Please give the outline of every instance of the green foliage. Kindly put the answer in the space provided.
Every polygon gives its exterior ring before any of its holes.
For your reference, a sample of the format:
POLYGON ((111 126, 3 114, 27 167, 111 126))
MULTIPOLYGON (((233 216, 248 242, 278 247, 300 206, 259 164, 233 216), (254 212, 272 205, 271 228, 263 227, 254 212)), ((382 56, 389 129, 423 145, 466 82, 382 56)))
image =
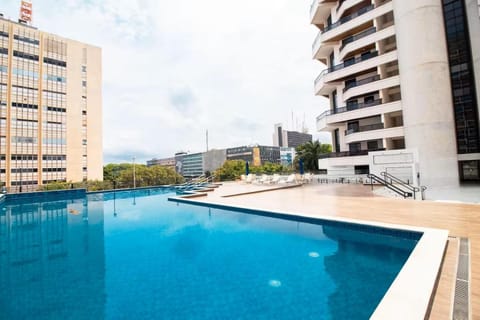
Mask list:
POLYGON ((218 180, 223 181, 230 181, 234 180, 239 179, 241 175, 245 173, 245 161, 241 160, 228 160, 224 162, 223 166, 219 168, 215 171, 215 175, 218 180))
POLYGON ((319 171, 318 164, 318 160, 321 154, 332 153, 332 146, 329 144, 322 144, 317 140, 313 142, 308 142, 297 147, 296 150, 297 155, 296 156, 294 162, 298 168, 299 159, 303 159, 304 163, 304 169, 307 171, 319 171))
MULTIPOLYGON (((104 167, 104 181, 92 180, 81 182, 54 182, 41 186, 39 190, 43 191, 56 190, 62 190, 74 188, 84 188, 90 191, 110 190, 114 188, 133 188, 133 164, 109 164, 104 167)), ((155 166, 149 167, 140 164, 136 164, 135 169, 136 187, 143 187, 183 183, 184 179, 181 175, 177 174, 173 169, 160 166, 155 166)))
MULTIPOLYGON (((232 181, 240 178, 241 174, 245 174, 245 169, 246 165, 244 160, 226 160, 223 166, 215 171, 215 175, 218 180, 223 181, 232 181)), ((267 162, 260 166, 250 166, 249 169, 250 173, 255 174, 263 174, 286 173, 291 172, 291 169, 279 164, 267 162)))

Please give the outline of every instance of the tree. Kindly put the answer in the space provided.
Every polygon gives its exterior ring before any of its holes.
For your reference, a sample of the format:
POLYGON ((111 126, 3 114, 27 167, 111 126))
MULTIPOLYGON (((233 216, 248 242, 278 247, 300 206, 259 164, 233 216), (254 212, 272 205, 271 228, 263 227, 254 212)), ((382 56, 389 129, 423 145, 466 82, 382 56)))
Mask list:
POLYGON ((321 154, 324 154, 332 152, 332 146, 329 144, 322 144, 317 140, 313 142, 308 142, 297 147, 296 150, 297 156, 296 154, 295 162, 298 163, 299 159, 303 159, 304 165, 305 170, 315 171, 319 171, 318 164, 318 160, 321 154))
POLYGON ((215 176, 218 180, 223 181, 230 181, 234 180, 239 179, 242 174, 245 174, 245 161, 241 160, 226 160, 223 165, 215 171, 215 176))

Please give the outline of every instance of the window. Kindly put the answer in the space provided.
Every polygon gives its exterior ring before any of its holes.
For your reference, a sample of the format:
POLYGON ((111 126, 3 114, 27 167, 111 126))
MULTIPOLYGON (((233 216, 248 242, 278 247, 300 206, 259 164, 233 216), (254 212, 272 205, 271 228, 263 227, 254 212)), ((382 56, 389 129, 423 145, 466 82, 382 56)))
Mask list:
POLYGON ((374 102, 375 101, 375 97, 372 95, 373 96, 368 96, 364 97, 364 104, 370 104, 374 102))
POLYGON ((58 66, 65 67, 67 66, 66 62, 58 60, 45 57, 44 60, 45 63, 58 66))
POLYGON ((82 82, 82 86, 85 87, 87 86, 87 81, 83 80, 82 82))
POLYGON ((379 149, 378 145, 378 141, 374 140, 376 141, 368 141, 367 144, 367 149, 370 150, 377 150, 379 149))
POLYGON ((87 67, 86 66, 82 66, 82 72, 86 72, 87 71, 87 67))

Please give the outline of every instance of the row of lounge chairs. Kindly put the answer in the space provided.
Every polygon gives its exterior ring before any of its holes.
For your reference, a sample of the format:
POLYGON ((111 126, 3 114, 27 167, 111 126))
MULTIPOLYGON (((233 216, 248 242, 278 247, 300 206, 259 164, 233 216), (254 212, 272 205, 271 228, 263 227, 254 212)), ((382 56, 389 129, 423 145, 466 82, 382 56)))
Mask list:
POLYGON ((241 175, 241 181, 248 184, 262 184, 266 185, 277 184, 287 184, 306 183, 310 183, 313 179, 313 174, 307 173, 303 175, 295 174, 291 174, 287 176, 278 174, 268 175, 265 174, 257 176, 256 174, 241 175))

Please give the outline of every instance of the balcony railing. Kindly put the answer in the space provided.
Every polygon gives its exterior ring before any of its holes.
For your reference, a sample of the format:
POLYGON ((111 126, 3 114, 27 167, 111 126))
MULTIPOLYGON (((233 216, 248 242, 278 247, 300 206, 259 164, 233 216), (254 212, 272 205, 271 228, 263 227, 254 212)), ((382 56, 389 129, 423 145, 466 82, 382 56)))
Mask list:
POLYGON ((318 121, 327 116, 346 112, 375 106, 382 104, 382 99, 379 99, 364 103, 360 103, 350 104, 344 107, 335 109, 333 110, 327 110, 317 117, 317 121, 318 121))
POLYGON ((355 133, 375 130, 384 129, 384 124, 382 123, 378 123, 376 124, 361 126, 355 129, 350 129, 345 131, 345 135, 349 135, 355 133))
POLYGON ((343 93, 352 88, 356 87, 373 82, 380 80, 380 75, 376 75, 366 78, 353 82, 348 83, 343 90, 343 93))
POLYGON ((321 38, 321 33, 318 33, 312 45, 312 52, 320 40, 321 38))
POLYGON ((336 22, 325 27, 322 33, 324 33, 331 30, 336 28, 341 25, 351 20, 368 12, 374 9, 375 7, 373 4, 368 6, 364 7, 352 14, 340 19, 336 22))
POLYGON ((380 151, 384 151, 387 149, 384 148, 364 150, 353 151, 337 152, 325 154, 320 154, 319 159, 335 158, 342 157, 361 156, 369 155, 368 154, 369 152, 380 151))
POLYGON ((340 48, 340 51, 348 44, 360 39, 361 39, 376 32, 376 27, 372 27, 354 35, 348 37, 342 40, 342 44, 340 48))
POLYGON ((367 54, 365 54, 357 58, 348 60, 340 64, 333 66, 322 71, 319 76, 315 79, 315 84, 316 84, 320 81, 322 77, 329 73, 340 70, 345 68, 356 64, 370 59, 378 56, 378 51, 372 51, 367 54))

